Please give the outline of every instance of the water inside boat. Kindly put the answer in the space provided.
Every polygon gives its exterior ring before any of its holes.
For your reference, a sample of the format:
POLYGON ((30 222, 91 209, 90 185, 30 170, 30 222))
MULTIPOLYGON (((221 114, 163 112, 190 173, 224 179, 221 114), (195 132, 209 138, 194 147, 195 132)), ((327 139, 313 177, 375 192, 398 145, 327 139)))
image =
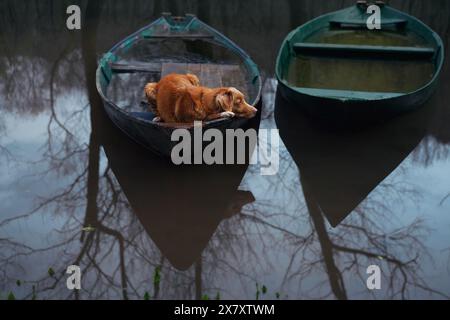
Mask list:
POLYGON ((423 86, 430 81, 434 73, 434 64, 428 61, 403 61, 381 60, 359 60, 304 56, 297 56, 291 60, 287 76, 288 82, 297 87, 340 90, 345 90, 375 92, 392 92, 405 93, 413 91, 423 86), (345 80, 343 81, 342 75, 345 75, 345 80))
MULTIPOLYGON (((352 58, 328 55, 298 54, 291 58, 285 78, 291 85, 298 87, 324 89, 375 92, 388 92, 405 93, 414 91, 427 84, 433 77, 435 70, 435 65, 431 59, 404 59, 395 57, 390 59, 378 59, 377 56, 352 58), (345 75, 345 81, 343 81, 342 75, 345 75)), ((364 30, 335 30, 327 28, 312 35, 303 42, 310 44, 355 45, 397 47, 424 48, 428 47, 426 40, 413 33, 407 32, 392 32, 386 31, 376 32, 364 30)))

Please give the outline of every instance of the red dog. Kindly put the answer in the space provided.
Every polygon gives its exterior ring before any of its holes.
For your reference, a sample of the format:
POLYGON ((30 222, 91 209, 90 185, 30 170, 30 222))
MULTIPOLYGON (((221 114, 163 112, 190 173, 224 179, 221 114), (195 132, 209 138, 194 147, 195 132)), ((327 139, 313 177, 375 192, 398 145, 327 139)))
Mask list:
POLYGON ((258 110, 245 101, 244 96, 241 92, 234 88, 230 87, 215 88, 213 89, 200 86, 200 82, 197 76, 190 74, 183 75, 179 74, 169 74, 161 79, 158 83, 148 83, 145 87, 145 94, 150 104, 156 104, 156 117, 154 121, 163 121, 169 123, 174 122, 189 123, 195 121, 206 121, 220 118, 233 117, 253 118, 258 110))

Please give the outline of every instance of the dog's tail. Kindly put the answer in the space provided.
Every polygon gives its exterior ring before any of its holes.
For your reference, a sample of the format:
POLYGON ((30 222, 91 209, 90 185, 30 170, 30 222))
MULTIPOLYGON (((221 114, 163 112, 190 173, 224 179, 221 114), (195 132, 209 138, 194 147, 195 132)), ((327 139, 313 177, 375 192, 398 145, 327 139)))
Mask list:
POLYGON ((144 89, 144 92, 147 99, 150 110, 152 112, 158 115, 157 104, 157 83, 147 83, 144 89))
POLYGON ((157 87, 157 83, 147 83, 144 89, 145 95, 148 100, 149 103, 152 104, 156 104, 157 87))

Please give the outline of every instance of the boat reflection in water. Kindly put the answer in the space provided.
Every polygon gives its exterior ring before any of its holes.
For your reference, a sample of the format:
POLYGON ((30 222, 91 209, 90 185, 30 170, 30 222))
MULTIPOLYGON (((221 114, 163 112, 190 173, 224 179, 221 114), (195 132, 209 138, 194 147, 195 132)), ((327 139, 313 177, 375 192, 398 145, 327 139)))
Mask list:
POLYGON ((390 174, 395 170, 416 147, 424 137, 431 117, 435 109, 435 105, 432 100, 422 109, 390 120, 376 125, 366 125, 360 122, 352 127, 342 128, 325 127, 321 122, 312 120, 307 116, 295 105, 285 100, 278 91, 276 98, 275 117, 282 138, 286 146, 300 170, 301 181, 305 194, 308 205, 318 207, 328 219, 331 225, 335 227, 340 223, 390 174))
MULTIPOLYGON (((235 214, 240 212, 241 207, 255 200, 251 192, 237 190, 246 171, 248 165, 203 165, 175 166, 166 159, 161 158, 146 150, 131 141, 110 123, 105 123, 102 127, 108 131, 102 144, 107 157, 109 165, 131 206, 146 232, 173 266, 181 270, 185 270, 192 266, 198 259, 221 221, 230 217, 235 214)), ((259 119, 253 119, 249 125, 253 126, 259 123, 259 119)))

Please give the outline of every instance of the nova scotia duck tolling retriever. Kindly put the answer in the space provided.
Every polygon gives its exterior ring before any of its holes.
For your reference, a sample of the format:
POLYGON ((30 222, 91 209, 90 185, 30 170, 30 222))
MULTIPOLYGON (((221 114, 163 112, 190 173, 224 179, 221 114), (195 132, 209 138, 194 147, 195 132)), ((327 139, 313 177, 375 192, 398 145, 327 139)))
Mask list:
POLYGON ((240 117, 245 118, 251 118, 255 116, 257 109, 246 102, 243 94, 235 88, 231 87, 209 88, 201 86, 198 77, 192 74, 169 74, 161 79, 158 83, 148 83, 145 87, 145 94, 150 104, 156 106, 155 112, 156 116, 154 120, 169 123, 190 123, 194 121, 207 121, 222 118, 240 117))

